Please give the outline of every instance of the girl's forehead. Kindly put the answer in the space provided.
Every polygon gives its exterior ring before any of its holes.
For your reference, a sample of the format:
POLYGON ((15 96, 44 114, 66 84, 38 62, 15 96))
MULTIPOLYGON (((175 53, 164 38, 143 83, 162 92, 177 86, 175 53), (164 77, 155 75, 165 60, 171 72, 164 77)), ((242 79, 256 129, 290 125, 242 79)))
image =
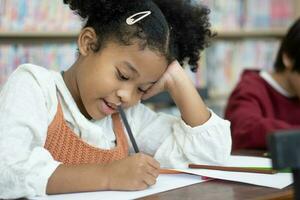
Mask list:
POLYGON ((116 59, 134 60, 134 62, 139 62, 137 63, 145 62, 145 63, 142 64, 148 64, 146 61, 150 62, 149 64, 162 65, 161 66, 167 67, 168 63, 167 57, 157 50, 151 49, 147 47, 143 48, 141 48, 139 43, 135 43, 128 45, 123 45, 115 42, 111 42, 106 45, 106 49, 112 52, 116 55, 116 59))
POLYGON ((140 74, 143 77, 153 77, 153 79, 156 79, 163 74, 167 67, 167 59, 163 56, 152 50, 145 48, 147 49, 129 52, 130 56, 129 54, 127 58, 124 58, 133 65, 140 74))
POLYGON ((130 71, 134 71, 138 72, 139 77, 143 78, 147 81, 156 81, 165 71, 168 65, 168 62, 165 56, 154 50, 147 48, 141 49, 137 43, 130 45, 124 45, 114 42, 110 42, 105 45, 105 48, 102 49, 100 54, 103 56, 100 56, 107 61, 113 63, 118 67, 121 67, 129 70, 130 71))

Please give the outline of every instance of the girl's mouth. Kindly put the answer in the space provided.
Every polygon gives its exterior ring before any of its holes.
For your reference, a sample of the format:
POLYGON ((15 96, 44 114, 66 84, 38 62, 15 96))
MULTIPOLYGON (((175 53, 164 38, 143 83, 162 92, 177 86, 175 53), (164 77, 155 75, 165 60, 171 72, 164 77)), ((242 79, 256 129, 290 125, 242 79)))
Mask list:
POLYGON ((101 103, 101 107, 100 105, 102 111, 106 114, 109 115, 115 113, 117 108, 114 104, 110 103, 103 99, 102 99, 101 103))

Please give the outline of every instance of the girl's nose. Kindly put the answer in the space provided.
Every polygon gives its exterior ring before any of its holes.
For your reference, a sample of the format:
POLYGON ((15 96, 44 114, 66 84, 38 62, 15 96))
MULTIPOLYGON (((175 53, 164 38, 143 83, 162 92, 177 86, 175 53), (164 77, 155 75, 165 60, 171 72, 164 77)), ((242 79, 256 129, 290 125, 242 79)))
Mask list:
POLYGON ((133 94, 133 90, 126 88, 128 89, 121 89, 117 91, 117 96, 119 97, 122 104, 130 104, 132 102, 134 93, 133 94))

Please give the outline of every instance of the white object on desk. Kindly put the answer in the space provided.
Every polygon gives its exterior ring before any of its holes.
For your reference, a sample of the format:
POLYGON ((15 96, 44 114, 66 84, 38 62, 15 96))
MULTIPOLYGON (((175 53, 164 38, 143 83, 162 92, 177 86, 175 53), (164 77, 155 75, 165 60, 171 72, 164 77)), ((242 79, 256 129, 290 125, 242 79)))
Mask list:
POLYGON ((198 183, 204 182, 206 180, 202 180, 200 176, 196 175, 182 174, 161 174, 158 178, 156 184, 145 190, 139 191, 106 191, 92 192, 76 193, 56 195, 50 195, 43 197, 37 197, 33 199, 40 200, 67 200, 65 199, 80 200, 84 199, 93 200, 107 199, 112 200, 126 200, 139 198, 169 190, 186 186, 198 183))
MULTIPOLYGON (((236 172, 223 171, 217 170, 195 169, 176 169, 179 171, 195 174, 196 175, 182 174, 163 174, 159 176, 155 185, 145 190, 139 191, 105 191, 93 192, 77 193, 57 195, 51 195, 43 197, 38 197, 33 199, 40 200, 62 200, 69 199, 76 200, 87 199, 91 200, 108 199, 112 200, 116 199, 121 200, 135 199, 162 192, 198 183, 205 182, 200 178, 203 176, 220 179, 252 184, 256 185, 269 187, 281 189, 293 183, 292 177, 291 173, 263 174, 256 173, 236 172)), ((240 167, 271 167, 271 160, 267 158, 244 156, 231 156, 229 160, 225 166, 240 167)))
MULTIPOLYGON (((199 169, 176 169, 179 171, 214 178, 239 182, 252 184, 262 186, 274 188, 281 189, 293 183, 292 173, 287 173, 265 174, 256 173, 238 172, 234 172, 217 170, 199 169)), ((236 167, 271 167, 271 159, 267 158, 247 156, 230 156, 229 160, 225 166, 236 167)))

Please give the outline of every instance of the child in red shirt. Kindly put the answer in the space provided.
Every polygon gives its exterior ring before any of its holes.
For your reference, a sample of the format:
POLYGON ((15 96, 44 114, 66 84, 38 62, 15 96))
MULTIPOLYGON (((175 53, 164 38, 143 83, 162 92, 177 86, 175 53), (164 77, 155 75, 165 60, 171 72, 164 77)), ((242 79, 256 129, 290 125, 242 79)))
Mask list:
POLYGON ((298 19, 289 30, 283 39, 274 64, 274 72, 270 73, 264 71, 248 70, 244 71, 238 84, 230 96, 225 112, 225 118, 231 121, 231 127, 233 142, 233 149, 249 148, 254 149, 266 149, 266 136, 276 130, 283 129, 293 129, 300 128, 300 44, 300 19, 298 19))

